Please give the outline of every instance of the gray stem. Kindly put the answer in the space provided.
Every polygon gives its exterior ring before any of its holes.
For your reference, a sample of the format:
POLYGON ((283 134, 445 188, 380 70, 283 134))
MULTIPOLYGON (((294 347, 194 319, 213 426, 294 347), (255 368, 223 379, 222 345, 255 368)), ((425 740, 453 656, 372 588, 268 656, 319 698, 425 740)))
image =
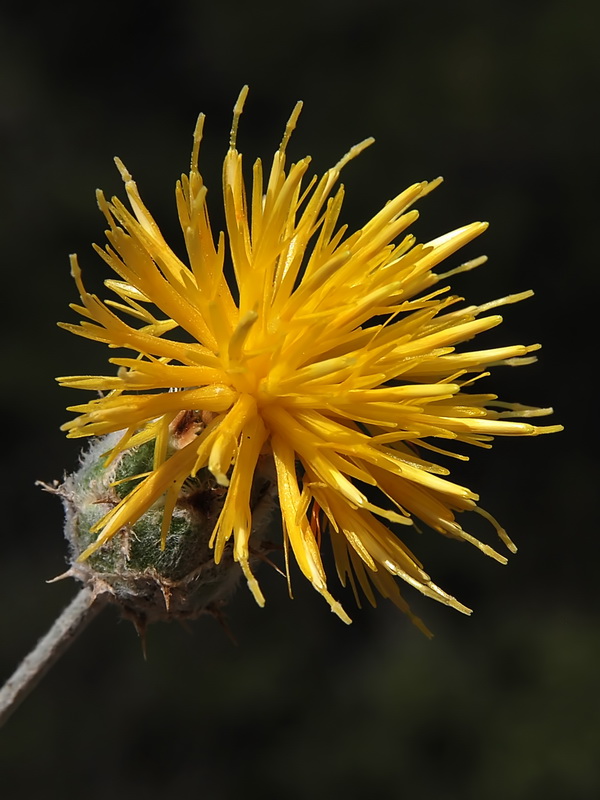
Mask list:
POLYGON ((75 640, 107 602, 107 594, 96 594, 87 587, 82 589, 60 615, 48 632, 22 662, 0 691, 0 727, 6 721, 46 673, 75 640))

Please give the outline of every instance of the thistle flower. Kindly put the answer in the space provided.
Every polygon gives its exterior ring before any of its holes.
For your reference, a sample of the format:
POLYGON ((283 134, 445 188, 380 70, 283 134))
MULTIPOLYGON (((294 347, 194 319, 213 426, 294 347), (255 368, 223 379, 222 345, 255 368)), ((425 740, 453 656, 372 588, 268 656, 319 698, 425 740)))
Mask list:
POLYGON ((91 540, 78 556, 82 563, 151 510, 159 515, 156 550, 167 548, 174 513, 189 483, 204 471, 220 490, 221 503, 208 540, 215 566, 227 556, 238 563, 258 604, 265 602, 253 572, 253 489, 257 472, 270 468, 279 499, 286 574, 292 554, 302 573, 346 623, 350 618, 330 593, 320 551, 329 539, 340 578, 375 603, 372 586, 412 616, 398 588, 398 577, 428 596, 468 614, 469 610, 435 584, 398 534, 417 519, 445 536, 468 542, 502 563, 505 557, 467 532, 456 519, 459 512, 475 511, 489 520, 508 549, 516 550, 503 528, 478 505, 478 494, 448 479, 449 471, 431 460, 439 455, 466 458, 447 449, 455 442, 488 448, 494 436, 531 436, 560 430, 562 426, 537 427, 523 420, 552 411, 499 401, 496 395, 473 391, 474 384, 494 365, 530 363, 539 344, 472 350, 460 346, 503 321, 494 309, 530 297, 531 292, 510 295, 484 305, 465 307, 447 285, 448 276, 483 264, 483 257, 438 275, 439 264, 484 232, 487 223, 474 222, 421 245, 406 231, 419 214, 411 207, 439 185, 441 179, 410 185, 354 234, 338 224, 344 192, 338 181, 342 168, 372 142, 369 138, 351 149, 331 170, 304 183, 311 159, 303 158, 286 169, 286 149, 302 105, 295 107, 267 175, 257 159, 247 188, 236 143, 238 125, 247 92, 245 86, 237 102, 222 176, 226 231, 214 239, 208 216, 207 191, 197 165, 204 121, 201 114, 195 131, 190 173, 177 182, 176 201, 187 252, 186 264, 169 248, 124 165, 116 158, 131 208, 98 192, 98 203, 108 223, 106 248, 94 248, 118 277, 104 282, 118 299, 103 301, 86 290, 75 255, 70 262, 82 304, 71 306, 85 319, 63 327, 81 336, 132 352, 108 360, 118 368, 114 375, 59 377, 60 384, 103 394, 71 409, 80 415, 64 426, 70 438, 110 435, 105 467, 143 446, 151 449, 151 466, 90 529, 91 540))

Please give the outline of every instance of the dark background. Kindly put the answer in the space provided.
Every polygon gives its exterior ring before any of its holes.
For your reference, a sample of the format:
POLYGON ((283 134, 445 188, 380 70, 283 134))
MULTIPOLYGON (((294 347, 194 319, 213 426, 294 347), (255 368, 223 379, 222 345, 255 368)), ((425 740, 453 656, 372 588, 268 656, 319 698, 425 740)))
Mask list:
POLYGON ((505 324, 484 343, 544 342, 538 365, 519 370, 499 369, 488 384, 506 399, 553 407, 567 431, 544 439, 499 441, 492 452, 476 451, 469 465, 451 464, 454 478, 481 492, 482 505, 501 519, 520 548, 504 569, 472 549, 427 533, 417 549, 435 580, 476 610, 469 619, 407 590, 404 594, 437 635, 429 642, 386 602, 359 611, 331 574, 331 586, 356 621, 346 628, 297 575, 293 602, 282 580, 265 567, 260 574, 268 605, 261 611, 242 587, 228 610, 235 646, 212 619, 150 629, 146 663, 134 630, 110 609, 97 619, 0 733, 0 792, 3 798, 230 798, 430 797, 444 798, 592 798, 600 796, 596 472, 595 376, 597 359, 591 339, 597 303, 599 5, 592 0, 533 2, 340 2, 124 2, 30 3, 0 12, 0 182, 3 321, 2 414, 3 467, 0 566, 0 679, 8 674, 76 591, 73 583, 44 584, 65 568, 60 503, 34 486, 35 479, 53 480, 76 465, 78 448, 58 431, 68 405, 84 395, 56 388, 53 376, 103 370, 105 350, 56 329, 55 320, 74 320, 66 305, 75 298, 66 255, 77 250, 90 283, 107 275, 89 243, 103 240, 103 221, 95 206, 94 189, 123 193, 111 156, 121 155, 168 238, 180 249, 173 194, 174 180, 188 167, 192 128, 200 109, 208 114, 201 164, 218 222, 220 169, 235 100, 243 82, 252 86, 238 141, 249 165, 258 154, 268 161, 297 98, 306 104, 289 151, 292 159, 311 153, 318 173, 332 165, 354 143, 372 134, 378 142, 345 170, 345 220, 357 227, 410 182, 443 174, 447 182, 419 206, 423 216, 414 229, 423 241, 478 218, 491 220, 491 229, 465 255, 489 254, 490 264, 453 281, 472 303, 534 287, 536 298, 505 310, 505 324))

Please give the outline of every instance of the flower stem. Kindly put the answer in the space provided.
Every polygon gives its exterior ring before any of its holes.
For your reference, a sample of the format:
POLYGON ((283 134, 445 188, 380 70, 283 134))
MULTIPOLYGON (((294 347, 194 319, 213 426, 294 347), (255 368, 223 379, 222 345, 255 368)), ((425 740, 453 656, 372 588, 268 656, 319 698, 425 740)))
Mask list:
POLYGON ((59 616, 45 636, 41 639, 0 690, 0 727, 6 721, 46 673, 76 639, 107 602, 108 594, 96 594, 87 587, 81 590, 59 616))

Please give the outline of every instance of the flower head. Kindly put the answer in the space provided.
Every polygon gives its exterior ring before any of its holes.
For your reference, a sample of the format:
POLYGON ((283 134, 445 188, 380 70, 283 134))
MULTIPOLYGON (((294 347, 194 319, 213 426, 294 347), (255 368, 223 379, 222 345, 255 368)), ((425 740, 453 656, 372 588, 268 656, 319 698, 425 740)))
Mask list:
POLYGON ((121 433, 107 455, 108 463, 126 450, 153 443, 153 468, 92 528, 98 535, 79 558, 85 559, 153 507, 163 507, 161 537, 164 548, 173 510, 188 479, 206 468, 223 489, 223 503, 210 540, 216 565, 227 551, 238 562, 258 603, 265 602, 252 571, 252 483, 260 464, 271 463, 281 511, 286 572, 292 555, 304 575, 344 621, 350 620, 330 593, 321 557, 323 542, 329 538, 341 581, 361 588, 373 603, 372 585, 408 612, 395 578, 399 577, 426 595, 468 613, 467 609, 434 583, 397 533, 417 518, 445 536, 469 542, 500 562, 506 558, 462 529, 456 513, 475 510, 490 520, 509 551, 515 549, 504 530, 477 505, 478 495, 448 479, 449 471, 432 460, 437 454, 465 458, 446 449, 456 442, 488 447, 494 436, 530 436, 560 430, 560 426, 537 427, 524 420, 552 411, 500 402, 495 395, 474 392, 474 383, 494 365, 532 362, 536 344, 473 350, 461 345, 503 321, 494 309, 530 296, 528 291, 479 306, 464 306, 446 285, 449 275, 480 265, 482 257, 440 275, 435 271, 443 261, 485 231, 486 223, 474 222, 422 245, 407 230, 419 215, 412 207, 441 181, 412 184, 353 234, 338 224, 344 192, 338 181, 342 167, 372 142, 365 139, 322 176, 305 181, 311 159, 304 158, 286 169, 286 147, 302 106, 296 106, 268 173, 257 159, 247 186, 236 144, 238 123, 247 92, 245 87, 237 103, 222 177, 226 232, 213 237, 198 159, 204 119, 201 115, 195 131, 190 173, 176 184, 177 207, 187 252, 187 264, 174 254, 144 204, 132 177, 117 159, 131 209, 98 193, 98 203, 108 223, 106 248, 96 250, 118 277, 105 282, 117 299, 103 301, 86 290, 76 258, 70 260, 82 304, 72 306, 85 319, 78 325, 62 326, 79 335, 131 352, 108 360, 118 368, 115 375, 60 377, 61 384, 104 394, 72 409, 80 414, 64 426, 71 438, 121 433))

